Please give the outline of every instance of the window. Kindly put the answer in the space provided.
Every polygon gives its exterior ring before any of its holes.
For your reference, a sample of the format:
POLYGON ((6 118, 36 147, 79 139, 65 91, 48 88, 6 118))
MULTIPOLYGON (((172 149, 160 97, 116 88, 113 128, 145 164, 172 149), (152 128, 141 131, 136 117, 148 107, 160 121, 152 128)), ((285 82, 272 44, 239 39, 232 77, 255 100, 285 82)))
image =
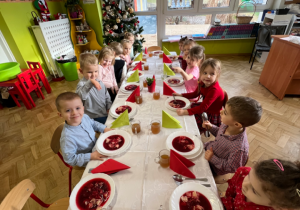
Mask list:
MULTIPOLYGON (((229 14, 218 14, 215 16, 215 20, 217 19, 221 21, 221 24, 227 24, 236 23, 236 13, 233 13, 229 14)), ((251 21, 252 22, 260 22, 262 14, 262 12, 256 12, 253 17, 251 21)), ((247 16, 251 16, 254 14, 252 13, 239 13, 239 15, 243 16, 243 15, 247 16)))
POLYGON ((143 43, 143 47, 156 46, 158 45, 157 38, 157 16, 155 15, 148 15, 146 16, 138 16, 139 21, 140 21, 139 25, 142 26, 143 26, 144 31, 142 33, 143 38, 145 38, 146 42, 143 43))
POLYGON ((210 26, 212 15, 199 15, 195 16, 167 16, 165 20, 165 34, 166 36, 179 35, 184 35, 201 34, 205 34, 208 30, 210 26))
POLYGON ((157 6, 156 1, 157 0, 136 0, 134 1, 135 5, 135 11, 139 12, 148 11, 156 11, 157 6))
POLYGON ((230 3, 230 0, 203 0, 202 8, 214 8, 225 7, 229 7, 230 3))
MULTIPOLYGON (((258 5, 266 5, 268 1, 269 0, 255 0, 257 6, 258 5)), ((250 0, 239 0, 239 4, 243 3, 241 2, 246 2, 250 0)))
POLYGON ((189 9, 193 9, 194 7, 194 0, 168 0, 168 10, 176 10, 189 9))

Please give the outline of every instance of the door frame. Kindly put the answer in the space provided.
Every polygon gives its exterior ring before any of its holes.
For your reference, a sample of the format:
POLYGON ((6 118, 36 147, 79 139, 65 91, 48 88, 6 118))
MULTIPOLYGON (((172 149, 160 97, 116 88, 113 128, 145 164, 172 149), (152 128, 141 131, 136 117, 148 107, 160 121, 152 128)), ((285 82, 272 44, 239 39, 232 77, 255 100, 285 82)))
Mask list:
POLYGON ((0 44, 1 48, 5 51, 4 52, 8 58, 10 62, 16 62, 16 60, 9 46, 6 41, 4 36, 1 30, 0 31, 0 44))

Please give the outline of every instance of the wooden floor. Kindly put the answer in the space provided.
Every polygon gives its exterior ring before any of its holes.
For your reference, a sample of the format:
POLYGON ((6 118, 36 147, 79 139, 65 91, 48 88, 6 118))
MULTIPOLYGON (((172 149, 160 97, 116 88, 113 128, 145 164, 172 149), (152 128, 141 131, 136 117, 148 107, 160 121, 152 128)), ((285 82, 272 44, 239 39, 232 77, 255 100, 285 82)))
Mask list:
MULTIPOLYGON (((63 81, 61 82, 52 82, 51 85, 53 92, 49 95, 44 92, 45 100, 35 99, 37 107, 31 110, 27 110, 24 106, 0 110, 0 196, 0 202, 10 190, 23 179, 30 178, 36 185, 35 194, 47 203, 51 203, 61 198, 68 196, 68 169, 62 163, 58 157, 54 155, 50 147, 50 143, 51 137, 55 129, 63 120, 58 117, 55 105, 55 97, 62 92, 69 91, 75 91, 78 81, 71 82, 63 81)), ((300 160, 300 98, 287 97, 280 101, 275 98, 271 93, 258 83, 258 81, 263 65, 255 62, 252 71, 248 70, 250 66, 248 62, 249 57, 239 56, 233 56, 231 57, 219 57, 223 65, 220 81, 221 87, 227 91, 230 97, 238 95, 248 96, 257 100, 262 104, 264 111, 261 121, 257 124, 247 129, 249 143, 250 145, 250 158, 248 164, 250 167, 257 161, 270 158, 281 158, 291 160, 300 160)), ((24 207, 25 210, 42 209, 31 198, 24 207)), ((73 186, 79 181, 83 171, 75 171, 73 173, 73 186)), ((218 187, 222 191, 226 189, 226 184, 218 187)), ((209 140, 204 137, 204 141, 209 140)))

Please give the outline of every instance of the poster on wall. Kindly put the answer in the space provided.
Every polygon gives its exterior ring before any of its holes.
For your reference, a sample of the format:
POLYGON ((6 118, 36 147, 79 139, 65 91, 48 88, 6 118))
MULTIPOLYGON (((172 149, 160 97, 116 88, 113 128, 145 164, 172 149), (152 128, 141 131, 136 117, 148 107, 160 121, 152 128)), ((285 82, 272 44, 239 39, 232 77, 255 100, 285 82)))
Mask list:
POLYGON ((83 4, 94 4, 95 2, 95 0, 83 0, 83 4))

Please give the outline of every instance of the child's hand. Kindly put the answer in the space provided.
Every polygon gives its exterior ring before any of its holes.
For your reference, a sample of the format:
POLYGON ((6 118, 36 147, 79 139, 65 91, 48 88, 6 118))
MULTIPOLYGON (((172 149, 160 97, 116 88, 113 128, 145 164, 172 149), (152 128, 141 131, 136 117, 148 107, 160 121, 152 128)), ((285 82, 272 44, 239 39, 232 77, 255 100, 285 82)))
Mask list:
POLYGON ((91 153, 91 157, 90 160, 98 160, 103 161, 103 158, 107 157, 101 154, 96 150, 97 151, 95 151, 91 153))
POLYGON ((110 131, 114 129, 112 129, 107 127, 104 129, 104 133, 110 131))
POLYGON ((212 128, 212 124, 208 121, 204 121, 206 122, 203 122, 202 127, 208 130, 210 130, 212 128))
POLYGON ((208 161, 210 161, 214 154, 213 151, 212 147, 208 150, 206 150, 205 155, 205 159, 208 161))
POLYGON ((118 87, 116 86, 113 88, 115 89, 115 93, 119 92, 118 91, 118 87))
POLYGON ((95 86, 97 90, 101 90, 102 88, 99 82, 94 79, 90 79, 90 80, 94 86, 95 86))
POLYGON ((125 58, 126 60, 125 55, 120 55, 119 57, 123 60, 125 60, 125 58))
POLYGON ((179 73, 183 71, 183 69, 179 67, 173 67, 172 69, 175 73, 179 73))
POLYGON ((188 115, 188 111, 186 110, 181 109, 177 109, 177 111, 176 111, 179 116, 188 115))
POLYGON ((182 94, 176 93, 172 93, 173 96, 182 96, 182 94))

